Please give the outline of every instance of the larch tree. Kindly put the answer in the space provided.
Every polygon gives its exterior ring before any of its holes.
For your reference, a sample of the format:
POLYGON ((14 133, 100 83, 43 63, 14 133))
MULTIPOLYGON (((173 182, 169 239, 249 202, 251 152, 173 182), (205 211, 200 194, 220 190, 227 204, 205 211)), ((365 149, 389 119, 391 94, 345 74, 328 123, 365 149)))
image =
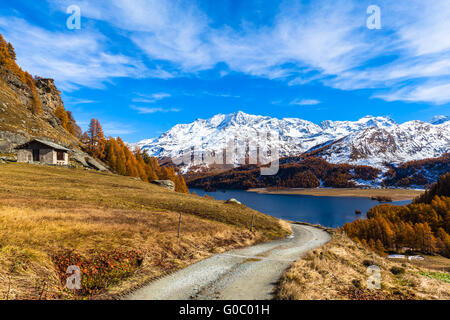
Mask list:
POLYGON ((103 130, 98 119, 91 119, 88 131, 88 149, 91 153, 94 156, 101 160, 104 160, 104 154, 106 142, 103 130))
POLYGON ((69 126, 69 118, 65 109, 62 105, 60 105, 56 108, 55 113, 55 115, 60 121, 62 127, 67 131, 70 131, 68 130, 69 126))

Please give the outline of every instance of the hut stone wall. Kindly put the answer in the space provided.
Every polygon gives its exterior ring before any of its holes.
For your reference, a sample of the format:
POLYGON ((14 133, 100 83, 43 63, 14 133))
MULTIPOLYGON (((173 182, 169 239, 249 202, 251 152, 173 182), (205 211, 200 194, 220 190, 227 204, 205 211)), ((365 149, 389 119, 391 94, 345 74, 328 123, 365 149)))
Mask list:
POLYGON ((50 148, 42 148, 42 146, 32 145, 30 149, 21 149, 17 151, 17 161, 24 163, 30 163, 34 162, 33 155, 33 149, 39 150, 39 162, 42 163, 54 165, 68 165, 69 161, 69 157, 67 152, 58 151, 50 148), (59 153, 59 158, 58 156, 59 153))
POLYGON ((54 150, 50 149, 40 149, 39 152, 39 162, 49 164, 56 164, 55 157, 54 153, 55 154, 54 150))
POLYGON ((17 161, 20 162, 32 162, 33 160, 33 154, 31 149, 19 149, 17 153, 17 161))

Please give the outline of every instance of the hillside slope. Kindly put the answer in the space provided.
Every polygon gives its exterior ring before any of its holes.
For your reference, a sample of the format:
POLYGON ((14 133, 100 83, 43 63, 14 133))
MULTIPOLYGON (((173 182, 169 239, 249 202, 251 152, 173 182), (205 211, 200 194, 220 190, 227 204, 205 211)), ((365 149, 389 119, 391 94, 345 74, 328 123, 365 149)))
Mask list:
MULTIPOLYGON (((56 114, 58 108, 65 108, 59 92, 52 79, 48 79, 34 78, 30 75, 22 70, 16 63, 11 55, 11 50, 14 57, 13 48, 7 44, 0 34, 0 153, 12 153, 15 146, 29 140, 33 137, 39 137, 48 139, 65 145, 69 147, 76 148, 80 147, 79 137, 69 132, 62 126, 61 121, 56 114)), ((79 131, 79 128, 75 127, 74 132, 79 131)))
POLYGON ((0 297, 4 299, 23 299, 96 298, 100 297, 107 298, 126 291, 164 273, 178 269, 218 252, 288 235, 288 229, 277 219, 257 212, 244 206, 174 192, 128 177, 90 171, 23 164, 0 164, 0 297), (74 293, 64 288, 67 267, 71 265, 78 265, 82 271, 82 289, 74 293), (183 213, 182 219, 181 240, 177 238, 179 213, 183 213), (249 232, 253 214, 255 214, 255 233, 249 232))

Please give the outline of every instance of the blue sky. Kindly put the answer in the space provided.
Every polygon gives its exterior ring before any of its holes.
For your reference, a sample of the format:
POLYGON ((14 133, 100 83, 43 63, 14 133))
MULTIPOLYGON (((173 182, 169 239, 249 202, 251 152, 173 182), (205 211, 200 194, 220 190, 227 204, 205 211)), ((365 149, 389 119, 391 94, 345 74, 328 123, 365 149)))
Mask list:
POLYGON ((104 1, 44 0, 36 1, 17 0, 0 2, 0 32, 15 46, 19 64, 31 74, 54 78, 62 93, 66 108, 72 111, 83 129, 93 116, 100 120, 107 134, 122 137, 129 143, 157 136, 177 123, 187 123, 199 118, 208 118, 218 113, 244 112, 279 117, 297 117, 316 122, 324 120, 356 120, 366 115, 387 115, 400 122, 416 119, 427 120, 436 115, 450 115, 450 2, 446 0, 424 1, 350 0, 280 1, 271 0, 171 1, 118 0, 104 1), (67 9, 72 4, 81 8, 81 30, 70 30, 66 27, 67 9), (381 8, 381 30, 367 29, 367 6, 374 4, 381 8))

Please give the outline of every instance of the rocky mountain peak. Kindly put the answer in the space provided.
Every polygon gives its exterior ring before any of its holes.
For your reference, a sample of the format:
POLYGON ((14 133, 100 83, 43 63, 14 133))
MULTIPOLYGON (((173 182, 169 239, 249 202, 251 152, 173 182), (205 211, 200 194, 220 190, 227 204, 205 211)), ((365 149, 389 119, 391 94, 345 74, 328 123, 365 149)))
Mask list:
POLYGON ((450 121, 450 117, 445 115, 436 115, 438 116, 435 116, 431 119, 430 119, 429 123, 436 125, 446 123, 444 122, 450 121))
POLYGON ((323 121, 318 125, 306 120, 295 118, 287 118, 281 119, 264 116, 252 115, 240 111, 229 115, 219 114, 205 120, 199 119, 189 124, 183 124, 177 125, 158 138, 141 141, 136 145, 148 151, 152 155, 163 158, 168 157, 175 157, 185 150, 194 149, 199 152, 214 151, 224 148, 229 141, 236 138, 244 140, 257 132, 262 132, 279 135, 277 145, 281 156, 297 156, 303 153, 318 149, 322 150, 319 155, 334 163, 349 163, 373 165, 379 167, 386 161, 394 163, 431 157, 437 157, 450 151, 450 123, 437 125, 419 121, 410 121, 399 125, 389 117, 381 117, 367 116, 355 121, 323 121))

